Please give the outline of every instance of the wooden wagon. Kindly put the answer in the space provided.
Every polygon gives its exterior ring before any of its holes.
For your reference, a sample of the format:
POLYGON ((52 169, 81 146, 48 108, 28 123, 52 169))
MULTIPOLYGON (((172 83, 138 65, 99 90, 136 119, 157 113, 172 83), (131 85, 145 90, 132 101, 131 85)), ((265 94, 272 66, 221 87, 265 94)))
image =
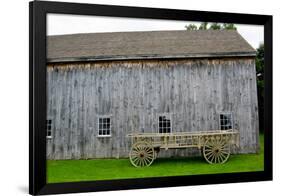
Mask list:
POLYGON ((206 161, 211 164, 218 163, 225 163, 228 159, 230 155, 231 150, 231 146, 235 145, 237 148, 239 145, 239 134, 238 130, 228 129, 230 130, 216 130, 208 131, 186 132, 160 133, 132 133, 127 135, 132 141, 132 146, 129 155, 130 161, 133 166, 137 167, 150 166, 156 158, 158 152, 162 149, 169 150, 167 149, 190 148, 194 147, 200 149, 206 161))

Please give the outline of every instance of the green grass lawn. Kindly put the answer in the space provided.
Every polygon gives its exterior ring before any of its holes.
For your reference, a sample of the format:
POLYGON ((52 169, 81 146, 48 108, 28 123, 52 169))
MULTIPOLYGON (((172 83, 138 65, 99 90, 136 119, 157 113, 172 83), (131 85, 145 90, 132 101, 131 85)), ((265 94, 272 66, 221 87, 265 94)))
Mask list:
POLYGON ((170 176, 189 175, 224 173, 256 171, 262 171, 264 168, 264 139, 263 135, 260 135, 260 154, 230 155, 229 161, 224 164, 212 165, 206 162, 203 157, 179 158, 157 158, 150 167, 138 168, 133 167, 128 159, 104 159, 82 160, 47 160, 47 182, 50 183, 67 182, 100 180, 119 179, 139 178, 150 177, 170 176))

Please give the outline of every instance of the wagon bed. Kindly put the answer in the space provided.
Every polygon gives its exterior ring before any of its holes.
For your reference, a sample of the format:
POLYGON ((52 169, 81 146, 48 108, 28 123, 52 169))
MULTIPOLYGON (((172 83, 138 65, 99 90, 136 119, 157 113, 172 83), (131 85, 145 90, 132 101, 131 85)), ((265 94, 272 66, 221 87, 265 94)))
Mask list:
POLYGON ((208 163, 225 163, 228 159, 230 155, 230 149, 232 145, 239 146, 239 130, 230 129, 228 130, 213 130, 207 131, 185 132, 161 133, 137 133, 137 132, 128 134, 127 137, 131 138, 132 142, 132 146, 129 155, 130 160, 132 164, 136 167, 149 166, 155 160, 160 149, 166 149, 164 150, 179 148, 189 148, 196 147, 202 150, 202 153, 205 159, 208 163))

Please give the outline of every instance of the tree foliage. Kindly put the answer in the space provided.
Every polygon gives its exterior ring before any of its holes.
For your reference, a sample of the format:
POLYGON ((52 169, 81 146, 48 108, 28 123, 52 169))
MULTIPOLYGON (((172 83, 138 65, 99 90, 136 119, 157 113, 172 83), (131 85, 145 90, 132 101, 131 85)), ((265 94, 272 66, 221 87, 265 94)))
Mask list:
POLYGON ((237 30, 237 29, 234 24, 230 23, 224 23, 222 26, 223 29, 230 30, 237 30))
POLYGON ((258 100, 259 119, 259 124, 260 130, 264 131, 264 125, 263 121, 264 117, 264 44, 260 44, 259 48, 257 48, 256 59, 256 66, 257 82, 258 100))
POLYGON ((202 22, 199 27, 199 30, 207 30, 208 28, 208 22, 202 22))
POLYGON ((185 26, 186 30, 197 30, 197 26, 194 24, 190 24, 187 26, 188 25, 185 26))
POLYGON ((199 26, 198 28, 198 26, 194 24, 190 24, 185 26, 186 30, 206 30, 210 29, 215 30, 237 30, 236 26, 234 24, 230 23, 222 23, 224 24, 216 23, 210 23, 210 24, 207 22, 202 22, 199 26))
POLYGON ((211 24, 209 29, 216 30, 221 30, 222 28, 223 27, 219 24, 217 23, 213 23, 211 24))
POLYGON ((256 66, 257 80, 257 84, 258 88, 261 92, 262 93, 261 95, 263 98, 264 84, 264 76, 263 78, 264 74, 264 44, 261 44, 257 49, 256 62, 256 66))

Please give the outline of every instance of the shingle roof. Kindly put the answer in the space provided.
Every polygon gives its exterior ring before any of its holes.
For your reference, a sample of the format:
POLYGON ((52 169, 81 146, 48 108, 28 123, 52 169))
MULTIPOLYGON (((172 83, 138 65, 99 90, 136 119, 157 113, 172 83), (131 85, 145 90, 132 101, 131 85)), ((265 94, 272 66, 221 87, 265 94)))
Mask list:
POLYGON ((255 51, 236 30, 204 30, 190 31, 184 30, 182 31, 154 31, 132 32, 97 33, 77 34, 66 35, 48 36, 47 41, 47 54, 48 62, 88 61, 101 60, 139 59, 168 58, 214 57, 235 56, 255 56, 255 51))

